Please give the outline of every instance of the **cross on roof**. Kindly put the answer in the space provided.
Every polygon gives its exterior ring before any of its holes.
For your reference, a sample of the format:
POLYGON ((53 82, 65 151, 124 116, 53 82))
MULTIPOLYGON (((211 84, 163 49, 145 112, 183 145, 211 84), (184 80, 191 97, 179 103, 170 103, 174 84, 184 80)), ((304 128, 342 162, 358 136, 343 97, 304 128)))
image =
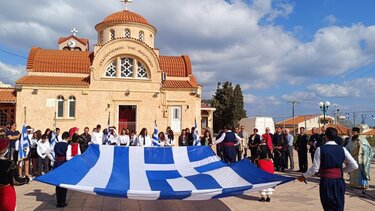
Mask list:
POLYGON ((128 10, 128 4, 133 2, 133 0, 122 0, 120 1, 125 3, 125 10, 128 10))
POLYGON ((71 33, 74 35, 72 36, 77 36, 75 35, 79 32, 78 31, 75 27, 71 30, 71 33))

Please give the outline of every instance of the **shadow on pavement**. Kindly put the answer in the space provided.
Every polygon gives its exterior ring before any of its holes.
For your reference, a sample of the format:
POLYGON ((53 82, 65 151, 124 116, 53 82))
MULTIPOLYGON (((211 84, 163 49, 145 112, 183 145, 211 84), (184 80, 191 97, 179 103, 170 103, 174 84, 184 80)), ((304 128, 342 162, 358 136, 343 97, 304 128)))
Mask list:
MULTIPOLYGON (((115 198, 92 195, 73 191, 68 191, 67 200, 68 206, 64 209, 81 210, 158 210, 162 211, 177 210, 188 210, 190 211, 195 210, 216 211, 221 210, 226 211, 230 211, 230 209, 226 204, 219 200, 215 199, 204 201, 193 201, 171 200, 148 201, 124 199, 122 198, 115 198)), ((37 201, 43 202, 41 205, 32 210, 56 210, 56 203, 55 194, 52 195, 44 193, 39 188, 32 191, 34 192, 25 193, 24 196, 35 196, 37 201)), ((241 196, 239 197, 248 200, 257 200, 257 197, 247 196, 241 196)))

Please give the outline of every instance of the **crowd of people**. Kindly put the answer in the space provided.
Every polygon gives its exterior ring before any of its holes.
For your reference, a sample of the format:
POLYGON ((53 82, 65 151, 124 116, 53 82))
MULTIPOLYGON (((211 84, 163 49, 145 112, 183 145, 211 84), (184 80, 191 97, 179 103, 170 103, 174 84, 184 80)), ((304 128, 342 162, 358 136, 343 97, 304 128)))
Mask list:
MULTIPOLYGON (((322 133, 318 133, 318 128, 312 128, 310 137, 307 135, 304 127, 299 128, 299 132, 295 141, 288 128, 277 127, 273 135, 267 127, 261 136, 257 128, 253 128, 253 134, 246 133, 244 126, 240 126, 232 128, 228 127, 221 130, 214 141, 209 130, 204 131, 197 141, 194 127, 183 129, 175 142, 174 132, 168 126, 165 132, 159 132, 155 129, 151 137, 146 128, 142 128, 141 132, 137 135, 135 131, 125 128, 118 132, 115 127, 108 127, 103 130, 99 124, 91 132, 87 126, 80 135, 78 128, 74 127, 62 134, 58 127, 53 131, 47 128, 43 133, 28 126, 26 128, 28 147, 21 150, 27 151, 27 157, 18 161, 20 146, 21 135, 15 123, 11 123, 0 132, 1 144, 0 154, 1 158, 0 168, 12 169, 14 179, 10 184, 9 180, 1 180, 1 185, 13 185, 13 181, 20 184, 26 183, 36 176, 42 175, 66 162, 75 156, 85 152, 90 144, 126 146, 164 147, 202 145, 211 146, 216 144, 216 153, 225 163, 232 163, 246 158, 263 170, 272 174, 276 171, 294 171, 294 150, 298 151, 298 158, 299 172, 305 172, 304 176, 308 177, 316 173, 316 167, 320 161, 321 147, 330 141, 346 150, 354 158, 355 162, 359 164, 359 168, 350 172, 350 186, 364 190, 369 187, 370 171, 370 166, 372 155, 372 149, 367 140, 361 137, 359 128, 353 128, 345 139, 330 132, 328 140, 325 127, 320 128, 322 133), (313 161, 312 166, 308 171, 308 151, 313 161)), ((66 207, 66 189, 56 186, 57 207, 66 207)), ((274 189, 262 190, 262 201, 270 201, 270 196, 274 189)))

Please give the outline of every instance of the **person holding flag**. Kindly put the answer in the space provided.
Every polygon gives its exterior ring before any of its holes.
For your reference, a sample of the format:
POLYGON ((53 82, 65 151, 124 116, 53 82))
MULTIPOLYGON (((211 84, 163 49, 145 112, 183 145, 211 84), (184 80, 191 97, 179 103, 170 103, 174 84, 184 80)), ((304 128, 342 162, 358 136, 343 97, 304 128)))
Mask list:
MULTIPOLYGON (((23 166, 25 162, 25 165, 29 165, 28 155, 29 155, 30 150, 30 146, 28 138, 27 128, 24 124, 22 128, 22 133, 19 140, 16 141, 15 150, 18 151, 18 166, 19 176, 22 177, 23 177, 23 166)), ((25 175, 28 177, 30 177, 29 173, 29 169, 25 167, 25 175)))
MULTIPOLYGON (((235 133, 231 131, 233 130, 226 130, 220 137, 220 138, 215 141, 215 144, 219 144, 219 143, 223 142, 223 156, 224 162, 229 163, 234 163, 236 160, 236 151, 235 146, 240 144, 241 138, 235 133)), ((230 128, 230 126, 225 127, 228 128, 230 128)))

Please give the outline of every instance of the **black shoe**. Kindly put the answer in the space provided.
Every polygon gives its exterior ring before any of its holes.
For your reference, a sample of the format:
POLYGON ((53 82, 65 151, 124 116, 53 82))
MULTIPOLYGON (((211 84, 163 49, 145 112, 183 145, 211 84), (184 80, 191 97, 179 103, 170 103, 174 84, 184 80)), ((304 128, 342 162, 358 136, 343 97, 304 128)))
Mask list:
POLYGON ((283 169, 281 169, 281 172, 285 172, 285 170, 283 169))
POLYGON ((264 201, 269 202, 271 201, 270 197, 266 197, 268 198, 264 201))
POLYGON ((64 204, 57 204, 56 207, 61 208, 65 207, 69 204, 65 203, 62 203, 64 204))
POLYGON ((260 197, 262 198, 257 201, 263 202, 267 201, 266 200, 264 197, 260 197))

